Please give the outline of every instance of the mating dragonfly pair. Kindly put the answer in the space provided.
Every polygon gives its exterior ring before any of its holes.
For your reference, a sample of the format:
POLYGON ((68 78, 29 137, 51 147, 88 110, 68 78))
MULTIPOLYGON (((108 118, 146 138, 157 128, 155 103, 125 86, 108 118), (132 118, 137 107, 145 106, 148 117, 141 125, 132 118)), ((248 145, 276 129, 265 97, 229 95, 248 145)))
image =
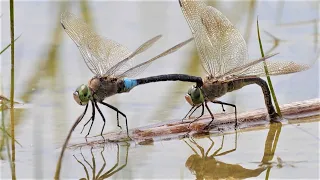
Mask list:
MULTIPOLYGON (((61 14, 61 22, 62 26, 66 32, 78 47, 87 66, 95 76, 89 81, 88 85, 80 85, 73 94, 75 101, 80 105, 86 106, 83 114, 86 113, 90 101, 93 108, 91 117, 84 127, 91 121, 90 128, 87 135, 90 133, 95 117, 95 109, 97 109, 104 122, 101 133, 102 136, 105 125, 105 119, 97 103, 107 106, 117 112, 117 125, 121 128, 119 124, 119 113, 125 118, 127 135, 129 135, 127 118, 125 114, 115 107, 102 101, 106 98, 119 93, 129 92, 133 87, 143 84, 164 81, 178 81, 193 82, 197 84, 192 86, 185 97, 187 101, 192 107, 185 117, 189 114, 192 115, 197 108, 202 107, 202 111, 200 116, 196 118, 193 122, 200 118, 204 113, 205 106, 212 118, 211 122, 207 126, 208 128, 214 119, 214 117, 207 104, 209 102, 232 106, 235 110, 235 125, 237 125, 237 111, 235 105, 219 101, 216 99, 227 93, 241 88, 246 85, 255 84, 259 85, 262 89, 268 113, 271 119, 275 119, 278 116, 272 104, 270 93, 267 83, 259 77, 265 75, 264 68, 261 62, 275 55, 269 55, 263 58, 256 60, 249 60, 246 43, 239 30, 235 28, 229 20, 219 11, 213 7, 206 5, 203 1, 183 0, 179 0, 180 6, 192 33, 193 37, 136 66, 130 66, 130 62, 132 58, 150 48, 156 41, 160 39, 161 35, 155 37, 145 42, 132 53, 127 48, 112 40, 103 37, 95 33, 83 20, 68 12, 61 14), (132 77, 138 74, 148 67, 152 62, 162 57, 174 52, 194 39, 203 69, 208 73, 205 78, 182 74, 169 74, 136 79, 130 79, 127 77, 132 77)), ((276 75, 292 73, 307 70, 309 66, 284 61, 278 62, 269 61, 266 61, 270 75, 276 75)))

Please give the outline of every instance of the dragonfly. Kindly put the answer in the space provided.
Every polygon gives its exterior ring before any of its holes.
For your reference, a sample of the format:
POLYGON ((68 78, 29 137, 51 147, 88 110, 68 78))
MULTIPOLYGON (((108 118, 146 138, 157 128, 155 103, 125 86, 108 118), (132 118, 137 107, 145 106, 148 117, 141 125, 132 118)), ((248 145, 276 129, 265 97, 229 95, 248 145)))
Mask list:
POLYGON ((179 0, 180 7, 188 24, 193 36, 201 64, 203 68, 206 72, 207 76, 203 78, 203 87, 192 86, 188 91, 185 97, 186 100, 192 107, 183 119, 185 119, 190 113, 189 118, 198 108, 202 107, 201 114, 193 121, 189 125, 203 116, 205 106, 211 116, 211 120, 204 129, 209 128, 214 119, 214 117, 207 104, 209 102, 217 104, 221 104, 224 112, 223 105, 232 106, 235 111, 235 126, 237 126, 237 110, 236 105, 219 101, 217 98, 248 85, 255 84, 261 87, 264 97, 265 103, 270 120, 274 121, 279 117, 275 110, 271 100, 271 97, 268 85, 261 77, 265 76, 264 66, 262 61, 266 62, 268 69, 270 75, 279 75, 293 73, 306 70, 311 66, 307 65, 299 64, 290 61, 264 61, 268 59, 276 54, 269 55, 256 60, 249 60, 247 46, 245 41, 239 30, 218 10, 214 7, 208 6, 202 1, 186 0, 179 0))
POLYGON ((140 73, 150 65, 153 61, 176 51, 194 39, 191 38, 178 44, 143 63, 133 66, 132 59, 137 55, 147 50, 157 41, 161 38, 161 35, 156 36, 147 41, 137 48, 135 51, 131 52, 124 46, 110 39, 108 39, 95 33, 84 21, 68 11, 61 14, 61 23, 64 30, 74 42, 78 48, 88 68, 95 75, 89 81, 87 85, 83 84, 78 87, 73 94, 74 99, 79 105, 86 106, 81 118, 80 122, 86 113, 90 101, 92 105, 92 117, 87 121, 83 127, 82 132, 86 125, 91 122, 90 128, 86 136, 90 134, 91 129, 95 119, 95 109, 97 109, 103 120, 103 125, 100 136, 102 136, 106 121, 105 118, 98 105, 100 104, 108 107, 117 112, 117 125, 121 130, 122 128, 119 124, 119 114, 125 118, 127 136, 129 137, 128 123, 126 115, 117 108, 103 101, 107 98, 116 94, 129 92, 133 88, 139 85, 155 82, 166 81, 178 81, 193 82, 197 84, 196 86, 202 86, 202 81, 201 77, 192 76, 184 74, 168 74, 136 79, 131 78, 140 73))

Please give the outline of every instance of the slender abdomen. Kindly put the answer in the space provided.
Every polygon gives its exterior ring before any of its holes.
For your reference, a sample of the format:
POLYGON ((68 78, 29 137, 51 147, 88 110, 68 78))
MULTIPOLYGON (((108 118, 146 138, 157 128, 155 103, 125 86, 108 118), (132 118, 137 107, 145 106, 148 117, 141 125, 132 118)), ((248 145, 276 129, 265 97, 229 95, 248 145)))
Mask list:
POLYGON ((152 76, 150 77, 142 78, 135 80, 137 81, 137 85, 145 84, 154 82, 169 81, 179 81, 188 82, 192 82, 196 83, 197 87, 201 87, 203 84, 202 78, 200 77, 187 75, 185 74, 166 74, 164 75, 152 76))
POLYGON ((162 75, 147 77, 146 78, 134 79, 124 78, 119 85, 119 87, 118 92, 120 93, 124 92, 128 92, 133 88, 138 85, 139 85, 156 82, 169 81, 178 81, 191 82, 195 82, 199 88, 200 87, 201 87, 203 83, 201 77, 192 76, 183 74, 165 74, 167 75, 162 75))
POLYGON ((228 92, 231 92, 240 89, 246 85, 255 84, 259 85, 261 87, 264 97, 266 107, 270 116, 270 118, 275 118, 277 115, 274 108, 272 103, 271 96, 267 83, 262 79, 258 77, 254 76, 248 76, 244 77, 237 77, 233 79, 223 80, 219 80, 207 79, 205 80, 202 88, 204 93, 207 100, 212 101, 222 96, 228 92))
POLYGON ((255 76, 249 76, 245 77, 239 77, 236 79, 228 82, 228 92, 242 88, 244 86, 252 84, 256 84, 260 86, 263 93, 266 107, 270 118, 274 118, 277 117, 277 113, 275 111, 274 107, 272 103, 270 91, 268 86, 267 82, 260 78, 255 76))

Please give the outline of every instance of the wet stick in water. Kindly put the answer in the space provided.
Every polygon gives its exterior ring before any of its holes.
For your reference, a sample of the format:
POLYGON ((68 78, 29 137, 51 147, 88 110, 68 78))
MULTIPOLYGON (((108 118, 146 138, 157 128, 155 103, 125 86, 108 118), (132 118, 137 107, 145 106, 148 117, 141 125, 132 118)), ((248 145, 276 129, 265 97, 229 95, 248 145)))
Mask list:
POLYGON ((56 168, 54 179, 60 179, 60 174, 62 163, 63 156, 68 143, 71 137, 72 133, 79 123, 83 118, 87 110, 88 106, 89 105, 87 105, 84 112, 79 116, 71 128, 66 139, 65 140, 65 141, 61 150, 61 152, 57 163, 56 168))
MULTIPOLYGON (((275 104, 276 109, 279 116, 282 117, 281 109, 280 108, 275 93, 271 79, 269 75, 268 68, 266 63, 264 60, 263 65, 264 63, 264 69, 266 74, 267 80, 272 96, 273 100, 275 104)), ((265 57, 262 44, 260 36, 260 32, 259 27, 258 16, 257 18, 257 31, 259 43, 260 50, 262 58, 264 58, 265 57)))

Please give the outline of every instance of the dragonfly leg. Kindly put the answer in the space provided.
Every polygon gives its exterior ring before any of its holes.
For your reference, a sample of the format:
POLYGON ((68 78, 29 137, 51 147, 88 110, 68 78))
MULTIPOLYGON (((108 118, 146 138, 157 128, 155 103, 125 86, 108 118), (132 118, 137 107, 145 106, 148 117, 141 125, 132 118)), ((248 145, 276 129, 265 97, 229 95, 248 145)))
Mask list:
POLYGON ((221 104, 223 112, 225 112, 224 106, 225 105, 221 104))
MULTIPOLYGON (((201 106, 204 104, 200 104, 202 105, 197 106, 190 114, 188 118, 190 118, 193 113, 201 106)), ((200 115, 200 117, 201 117, 201 116, 200 115)))
MULTIPOLYGON (((90 118, 92 121, 91 125, 90 126, 89 130, 86 136, 84 137, 87 137, 90 133, 91 129, 95 119, 95 105, 93 101, 91 101, 92 103, 92 119, 90 118)), ((86 123, 87 124, 89 121, 86 123)))
MULTIPOLYGON (((82 120, 86 113, 88 106, 88 104, 87 104, 84 111, 80 117, 78 118, 80 118, 77 124, 82 120)), ((87 121, 86 125, 88 123, 87 121)), ((82 131, 81 130, 81 132, 82 132, 82 131)))
POLYGON ((119 112, 117 112, 117 125, 122 131, 122 128, 119 124, 119 112))
POLYGON ((87 124, 92 120, 93 116, 84 124, 84 125, 80 133, 81 135, 83 131, 87 124))
POLYGON ((102 118, 104 123, 102 128, 100 136, 101 135, 102 136, 105 125, 105 121, 106 123, 105 118, 103 114, 98 106, 96 102, 95 101, 95 105, 98 111, 102 118))
POLYGON ((183 122, 183 121, 188 115, 195 107, 196 106, 192 106, 190 110, 188 112, 183 118, 181 121, 183 122))
POLYGON ((94 120, 95 112, 94 105, 93 107, 92 116, 91 117, 84 125, 80 133, 81 135, 83 131, 87 124, 92 120, 94 120))
POLYGON ((212 103, 221 104, 223 108, 223 105, 226 105, 234 107, 235 111, 235 127, 237 127, 237 110, 236 105, 228 103, 227 103, 220 101, 211 101, 212 103))
MULTIPOLYGON (((202 111, 200 116, 199 116, 194 120, 190 123, 189 122, 188 128, 189 130, 190 125, 196 121, 201 117, 203 116, 204 112, 204 107, 203 102, 201 106, 202 106, 202 111)), ((200 107, 199 105, 196 109, 200 107)), ((194 109, 194 111, 195 111, 195 110, 194 109)))
POLYGON ((101 101, 100 103, 112 109, 123 116, 124 118, 125 116, 126 127, 127 135, 130 139, 129 135, 128 126, 127 119, 126 115, 115 107, 107 103, 101 101))
POLYGON ((212 119, 208 124, 208 125, 204 127, 204 129, 208 129, 209 128, 211 123, 213 122, 214 118, 214 117, 207 104, 207 101, 205 101, 205 105, 212 118, 212 119))

